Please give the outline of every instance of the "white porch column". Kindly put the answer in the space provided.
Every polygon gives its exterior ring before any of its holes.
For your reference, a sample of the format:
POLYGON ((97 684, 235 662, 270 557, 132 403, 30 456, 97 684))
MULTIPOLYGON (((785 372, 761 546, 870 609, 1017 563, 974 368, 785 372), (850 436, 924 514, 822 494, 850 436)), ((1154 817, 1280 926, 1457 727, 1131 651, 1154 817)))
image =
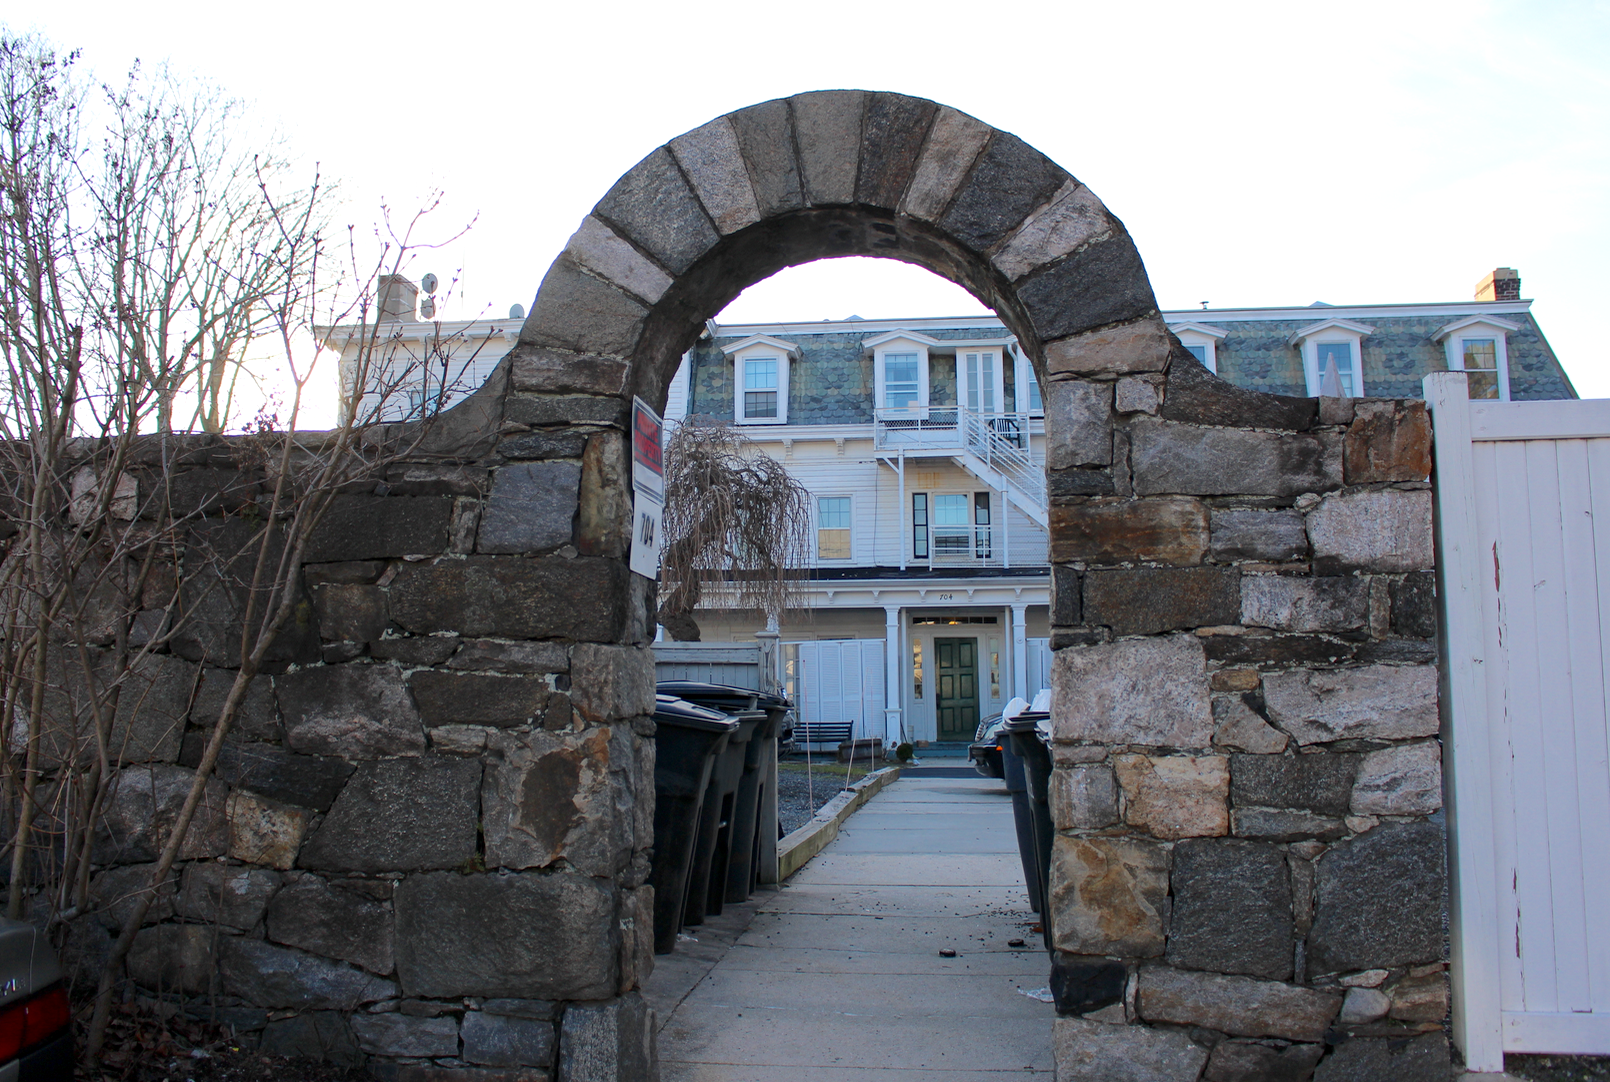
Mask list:
POLYGON ((902 685, 901 674, 901 661, 903 657, 901 606, 885 606, 886 624, 885 648, 886 672, 884 735, 885 746, 890 749, 901 742, 902 685))
POLYGON ((1032 701, 1036 689, 1028 689, 1026 614, 1027 604, 1011 604, 1012 621, 1013 695, 1032 701))

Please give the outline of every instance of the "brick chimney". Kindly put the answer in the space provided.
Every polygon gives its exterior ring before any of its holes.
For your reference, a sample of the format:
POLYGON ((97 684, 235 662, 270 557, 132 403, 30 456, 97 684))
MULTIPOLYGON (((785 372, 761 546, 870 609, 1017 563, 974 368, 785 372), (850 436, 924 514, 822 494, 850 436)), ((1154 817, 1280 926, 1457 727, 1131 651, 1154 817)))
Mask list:
POLYGON ((378 281, 378 304, 376 318, 377 322, 415 322, 418 291, 416 284, 402 275, 380 275, 378 281))
POLYGON ((1488 274, 1477 284, 1474 299, 1479 302, 1494 301, 1511 301, 1520 299, 1520 277, 1514 268, 1500 267, 1488 274))

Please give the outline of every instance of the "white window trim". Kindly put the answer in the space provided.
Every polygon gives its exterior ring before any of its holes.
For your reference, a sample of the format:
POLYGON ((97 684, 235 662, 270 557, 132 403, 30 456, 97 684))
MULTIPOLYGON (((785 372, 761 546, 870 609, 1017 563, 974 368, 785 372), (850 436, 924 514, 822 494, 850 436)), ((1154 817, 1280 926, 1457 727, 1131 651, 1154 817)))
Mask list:
POLYGON ((886 409, 884 371, 887 354, 918 353, 918 402, 916 408, 919 416, 925 415, 930 403, 930 349, 943 344, 937 340, 917 333, 895 331, 869 338, 863 342, 863 349, 872 351, 874 355, 874 381, 875 409, 886 409))
POLYGON ((825 562, 833 566, 852 564, 855 557, 856 531, 854 525, 856 518, 855 510, 856 502, 854 494, 846 492, 829 492, 825 493, 812 493, 811 515, 815 522, 813 546, 818 564, 825 562), (849 503, 849 525, 847 529, 849 536, 849 555, 844 557, 823 557, 820 552, 820 533, 823 528, 820 521, 820 501, 824 499, 847 499, 849 503))
POLYGON ((1298 329, 1288 338, 1288 344, 1301 350, 1307 393, 1311 398, 1319 395, 1323 373, 1318 370, 1318 345, 1339 342, 1351 343, 1356 367, 1355 396, 1364 397, 1368 394, 1363 371, 1362 339, 1375 331, 1372 325, 1339 318, 1333 318, 1298 329))
POLYGON ((1005 351, 998 345, 962 346, 956 349, 957 389, 958 402, 962 407, 981 413, 983 408, 969 400, 968 379, 965 367, 965 358, 968 353, 982 354, 987 353, 994 354, 995 360, 992 380, 995 406, 993 413, 1006 413, 1004 397, 1004 379, 1005 351))
MULTIPOLYGON (((1031 381, 1036 382, 1032 363, 1015 338, 1005 347, 1013 359, 1014 371, 1014 408, 1017 413, 1032 413, 1029 390, 1031 381)), ((1044 389, 1042 385, 1041 390, 1041 408, 1036 415, 1043 415, 1044 389)))
POLYGON ((1453 371, 1464 371, 1464 341, 1468 339, 1491 339, 1495 341, 1496 364, 1499 400, 1510 401, 1510 386, 1507 356, 1507 334, 1521 330, 1520 324, 1490 316, 1474 316, 1446 325, 1433 335, 1433 340, 1444 345, 1448 370, 1453 371))
POLYGON ((800 349, 796 344, 764 335, 755 335, 723 348, 724 355, 733 363, 734 423, 741 425, 782 425, 788 423, 789 393, 791 362, 800 358, 800 349), (747 418, 744 411, 744 362, 748 359, 778 359, 777 417, 747 418))
POLYGON ((1184 345, 1204 347, 1204 366, 1210 372, 1217 374, 1216 347, 1217 343, 1226 337, 1228 332, 1215 326, 1192 322, 1169 324, 1169 328, 1184 345))

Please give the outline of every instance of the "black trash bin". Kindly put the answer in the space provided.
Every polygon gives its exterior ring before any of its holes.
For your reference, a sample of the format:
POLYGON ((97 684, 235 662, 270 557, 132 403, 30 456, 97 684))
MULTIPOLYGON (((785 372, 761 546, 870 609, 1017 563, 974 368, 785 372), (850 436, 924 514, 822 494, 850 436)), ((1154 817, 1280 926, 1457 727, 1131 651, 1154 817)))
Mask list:
POLYGON ((1035 861, 1035 842, 1030 798, 1024 760, 1016 751, 1010 737, 1001 731, 997 737, 1006 788, 1011 795, 1016 836, 1025 883, 1032 911, 1036 913, 1044 913, 1044 903, 1035 861))
POLYGON ((656 737, 654 843, 650 880, 654 888, 654 948, 657 955, 672 952, 682 923, 687 887, 694 858, 703 801, 717 759, 740 725, 720 712, 662 694, 655 705, 656 737))
POLYGON ((689 926, 702 924, 705 917, 718 915, 723 911, 726 879, 731 858, 734 817, 746 762, 762 728, 767 722, 767 713, 759 710, 746 710, 729 716, 737 725, 725 748, 716 758, 701 809, 698 835, 688 882, 683 924, 689 926))
POLYGON ((1051 911, 1048 905, 1049 873, 1054 831, 1049 805, 1049 784, 1052 771, 1052 759, 1046 733, 1040 725, 1050 717, 1046 712, 1025 712, 1005 723, 1002 730, 1015 756, 1020 759, 1025 772, 1026 792, 1032 836, 1031 853, 1034 873, 1029 894, 1039 897, 1042 933, 1045 946, 1050 949, 1052 945, 1051 911))
POLYGON ((785 697, 730 685, 690 681, 661 681, 657 686, 658 691, 737 716, 757 709, 765 713, 765 722, 744 746, 742 769, 732 807, 726 875, 711 885, 712 895, 719 891, 723 902, 736 903, 746 900, 755 890, 759 871, 761 847, 767 840, 760 824, 760 811, 765 802, 770 753, 793 706, 785 697))

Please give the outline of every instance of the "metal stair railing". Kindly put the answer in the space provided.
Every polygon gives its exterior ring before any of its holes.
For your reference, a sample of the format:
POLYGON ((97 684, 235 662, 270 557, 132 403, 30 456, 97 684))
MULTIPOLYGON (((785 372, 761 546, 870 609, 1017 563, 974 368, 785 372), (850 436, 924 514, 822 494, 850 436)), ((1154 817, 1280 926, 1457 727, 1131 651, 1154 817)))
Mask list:
POLYGON ((1028 449, 1029 416, 1025 414, 980 414, 964 408, 960 414, 966 450, 1036 505, 1043 513, 1046 503, 1046 488, 1043 464, 1036 462, 1028 449))

